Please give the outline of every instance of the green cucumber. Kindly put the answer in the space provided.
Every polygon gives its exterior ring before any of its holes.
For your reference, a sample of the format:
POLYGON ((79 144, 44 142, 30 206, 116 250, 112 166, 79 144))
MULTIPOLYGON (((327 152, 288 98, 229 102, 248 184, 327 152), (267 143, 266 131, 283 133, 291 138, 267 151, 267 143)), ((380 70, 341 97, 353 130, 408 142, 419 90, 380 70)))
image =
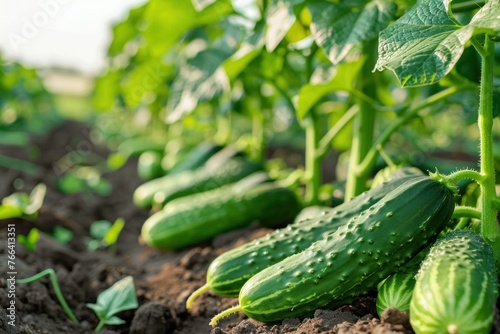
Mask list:
POLYGON ((432 247, 429 254, 424 261, 417 276, 415 288, 412 297, 410 307, 410 323, 417 334, 431 333, 462 334, 473 334, 490 333, 493 323, 496 302, 498 295, 498 280, 493 252, 490 246, 478 235, 470 231, 458 230, 447 234, 436 242, 432 247))
POLYGON ((379 283, 377 288, 376 309, 379 316, 387 309, 391 307, 395 308, 401 312, 409 314, 410 303, 415 283, 415 277, 420 267, 420 265, 429 251, 429 246, 424 250, 417 254, 402 270, 395 273, 379 283))
POLYGON ((158 152, 152 151, 147 151, 142 153, 139 157, 137 167, 137 172, 139 177, 143 180, 151 180, 159 177, 163 175, 163 169, 161 168, 161 164, 162 154, 158 152))
MULTIPOLYGON (((241 288, 248 279, 264 269, 292 255, 302 251, 318 240, 347 223, 347 221, 375 203, 389 192, 410 179, 411 177, 395 179, 360 195, 343 204, 336 207, 317 210, 315 216, 305 220, 298 216, 294 223, 285 228, 277 230, 265 236, 224 253, 217 257, 210 265, 207 272, 207 283, 196 291, 188 299, 186 307, 190 308, 194 300, 205 291, 211 290, 220 296, 229 297, 237 297, 241 288)), ((302 212, 301 215, 310 215, 311 212, 302 212)))
POLYGON ((286 318, 310 315, 319 307, 339 307, 351 298, 363 294, 400 268, 435 239, 451 217, 454 209, 454 193, 443 184, 430 177, 424 176, 413 178, 389 193, 379 201, 321 240, 316 242, 304 251, 289 257, 261 271, 247 281, 241 289, 239 296, 239 305, 223 312, 213 318, 211 324, 213 325, 221 318, 229 314, 242 311, 251 318, 263 322, 275 322, 286 318))
POLYGON ((138 187, 133 194, 133 200, 136 206, 141 207, 149 207, 156 204, 162 206, 173 199, 214 189, 237 181, 255 172, 262 170, 262 166, 260 164, 248 161, 242 158, 235 158, 228 161, 222 166, 215 168, 201 167, 193 171, 185 171, 181 173, 173 175, 168 175, 146 182, 138 187))
POLYGON ((143 240, 149 245, 156 248, 174 250, 194 245, 218 235, 224 232, 245 227, 256 221, 269 226, 278 225, 292 221, 300 208, 296 196, 290 189, 282 187, 273 182, 250 186, 247 180, 241 180, 248 183, 242 187, 240 183, 207 192, 196 194, 173 201, 164 209, 154 214, 144 223, 141 233, 143 240))
POLYGON ((174 165, 168 172, 169 176, 183 172, 187 170, 193 170, 198 168, 204 165, 207 161, 211 157, 218 152, 222 150, 222 146, 208 142, 204 142, 189 151, 186 156, 174 165))

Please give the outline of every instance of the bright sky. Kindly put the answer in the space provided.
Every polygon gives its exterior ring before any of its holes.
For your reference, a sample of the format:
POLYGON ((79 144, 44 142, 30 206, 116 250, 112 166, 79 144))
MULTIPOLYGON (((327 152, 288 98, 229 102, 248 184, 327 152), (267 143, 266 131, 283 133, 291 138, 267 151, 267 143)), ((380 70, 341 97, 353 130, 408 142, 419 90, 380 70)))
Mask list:
POLYGON ((129 9, 142 3, 146 0, 21 0, 17 1, 9 0, 0 0, 0 51, 6 58, 22 62, 28 66, 37 67, 55 66, 74 69, 90 74, 96 74, 104 68, 106 50, 111 37, 111 26, 113 22, 119 21, 127 15, 129 9))

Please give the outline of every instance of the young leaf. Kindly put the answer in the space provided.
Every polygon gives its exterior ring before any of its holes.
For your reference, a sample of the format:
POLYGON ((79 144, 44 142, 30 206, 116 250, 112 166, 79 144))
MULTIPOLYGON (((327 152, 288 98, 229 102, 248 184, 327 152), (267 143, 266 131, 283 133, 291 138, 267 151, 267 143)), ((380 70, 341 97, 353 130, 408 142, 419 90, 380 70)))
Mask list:
POLYGON ((124 321, 115 316, 118 312, 138 308, 138 303, 135 292, 134 282, 132 276, 127 276, 114 284, 109 288, 98 295, 96 304, 87 304, 87 306, 95 312, 100 321, 98 328, 102 327, 103 324, 114 325, 123 323, 124 321))
POLYGON ((38 229, 34 228, 32 228, 28 234, 27 236, 22 235, 18 235, 17 237, 17 241, 21 244, 30 252, 34 252, 36 248, 36 245, 39 239, 39 233, 38 229))
POLYGON ((462 28, 452 16, 449 7, 450 0, 423 0, 404 15, 392 25, 380 33, 379 46, 379 58, 375 68, 379 70, 386 68, 394 72, 400 81, 402 86, 414 86, 432 84, 444 76, 451 70, 462 54, 465 45, 473 35, 473 27, 469 25, 462 28))
POLYGON ((312 17, 311 31, 317 43, 325 52, 332 63, 336 64, 340 63, 354 46, 358 43, 369 40, 377 36, 380 31, 385 28, 394 17, 397 9, 397 5, 389 1, 382 1, 376 0, 368 3, 364 8, 354 11, 351 6, 341 3, 333 3, 325 1, 315 2, 310 3, 308 7, 312 17))
POLYGON ((73 232, 70 230, 60 226, 55 226, 53 230, 53 232, 52 237, 58 241, 63 244, 66 244, 70 242, 73 238, 73 232))
POLYGON ((108 230, 105 234, 103 238, 103 243, 107 246, 115 245, 120 234, 125 224, 125 222, 123 218, 118 218, 108 230))

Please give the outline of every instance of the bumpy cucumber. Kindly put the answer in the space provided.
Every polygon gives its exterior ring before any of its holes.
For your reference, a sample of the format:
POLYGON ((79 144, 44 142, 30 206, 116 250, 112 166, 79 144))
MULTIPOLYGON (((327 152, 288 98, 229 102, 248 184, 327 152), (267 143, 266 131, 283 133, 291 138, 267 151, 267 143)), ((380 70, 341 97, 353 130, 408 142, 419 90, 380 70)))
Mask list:
POLYGON ((259 321, 268 322, 280 321, 285 318, 309 315, 320 307, 339 307, 352 297, 365 293, 405 264, 434 239, 450 219, 454 208, 454 194, 446 186, 430 177, 423 176, 414 178, 390 192, 379 201, 321 240, 316 242, 302 252, 291 256, 261 271, 247 281, 242 288, 239 295, 239 305, 214 317, 212 324, 224 316, 241 310, 249 317, 259 321))
POLYGON ((141 234, 142 238, 147 244, 156 248, 174 250, 193 245, 211 238, 224 232, 244 227, 256 221, 267 225, 274 226, 290 222, 300 209, 298 201, 294 193, 290 190, 272 182, 242 189, 240 185, 223 187, 223 188, 189 196, 173 201, 164 209, 154 214, 144 223, 141 234))
POLYGON ((195 298, 205 291, 210 290, 224 297, 237 297, 243 284, 251 277, 260 271, 292 255, 304 250, 316 241, 335 231, 360 212, 374 204, 392 190, 393 190, 411 178, 395 179, 360 195, 334 208, 313 207, 305 212, 301 212, 301 217, 297 217, 294 223, 285 228, 277 230, 265 236, 224 253, 215 259, 210 265, 207 272, 207 283, 191 295, 187 302, 187 308, 191 306, 195 298), (306 219, 301 218, 312 214, 311 210, 316 212, 313 217, 306 219))
POLYGON ((133 195, 134 203, 139 207, 148 207, 157 204, 162 206, 173 199, 214 189, 237 181, 255 172, 262 170, 262 165, 248 161, 242 158, 235 158, 228 161, 222 166, 215 168, 202 167, 192 171, 186 171, 173 175, 168 175, 146 182, 137 188, 133 195))
POLYGON ((490 333, 493 323, 495 306, 498 295, 498 282, 494 257, 491 247, 478 235, 470 231, 455 231, 447 234, 435 243, 423 263, 417 276, 416 283, 410 306, 410 323, 417 334, 431 333, 456 334, 485 334, 490 333))

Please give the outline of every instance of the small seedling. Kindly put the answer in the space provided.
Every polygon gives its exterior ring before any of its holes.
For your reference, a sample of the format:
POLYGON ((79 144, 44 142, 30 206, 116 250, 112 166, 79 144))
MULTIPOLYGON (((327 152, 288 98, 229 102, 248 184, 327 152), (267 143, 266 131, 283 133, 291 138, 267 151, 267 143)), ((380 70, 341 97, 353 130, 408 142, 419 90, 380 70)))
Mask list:
POLYGON ((102 329, 104 325, 118 325, 123 324, 126 322, 115 315, 122 311, 134 309, 138 307, 138 303, 135 292, 135 288, 133 278, 132 276, 127 276, 114 284, 109 288, 98 295, 96 304, 87 304, 87 307, 93 310, 99 318, 99 323, 94 331, 98 332, 102 329))
POLYGON ((23 192, 17 192, 10 195, 2 200, 2 204, 0 206, 0 220, 4 219, 17 218, 22 217, 31 220, 36 219, 38 212, 42 206, 46 192, 46 188, 45 184, 41 183, 34 187, 32 191, 29 195, 23 192))
POLYGON ((125 224, 124 218, 118 218, 113 224, 106 220, 102 220, 96 221, 92 224, 90 228, 90 232, 91 238, 89 238, 88 245, 89 250, 96 250, 102 247, 104 248, 108 248, 110 252, 114 252, 116 249, 116 243, 119 236, 125 224))
POLYGON ((32 228, 28 234, 29 235, 18 235, 17 237, 17 241, 21 244, 30 252, 34 252, 36 247, 36 245, 40 237, 40 235, 38 229, 34 228, 32 228))
POLYGON ((16 279, 16 283, 24 284, 31 283, 40 279, 45 276, 49 276, 51 282, 55 293, 58 300, 60 304, 64 311, 72 321, 78 323, 78 320, 69 307, 63 295, 59 285, 55 271, 51 268, 48 268, 33 276, 27 278, 21 279, 16 279))

